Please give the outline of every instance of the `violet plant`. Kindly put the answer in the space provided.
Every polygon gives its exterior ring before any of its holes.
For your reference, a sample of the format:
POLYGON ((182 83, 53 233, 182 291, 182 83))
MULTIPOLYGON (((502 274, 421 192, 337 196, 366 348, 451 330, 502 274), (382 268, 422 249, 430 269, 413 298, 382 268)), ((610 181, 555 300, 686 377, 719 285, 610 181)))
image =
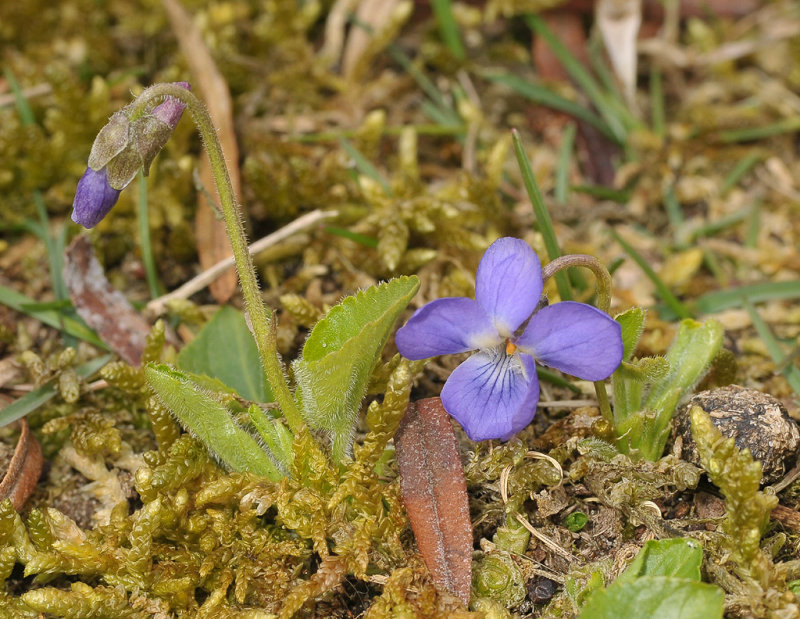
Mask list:
POLYGON ((585 380, 602 381, 609 377, 620 364, 623 354, 620 324, 598 308, 582 303, 566 301, 548 305, 541 298, 543 287, 542 269, 537 255, 523 240, 507 237, 496 241, 488 248, 477 269, 475 300, 461 297, 437 299, 419 309, 397 333, 396 342, 399 351, 407 358, 417 360, 440 355, 477 351, 453 371, 442 389, 441 398, 445 410, 458 421, 472 440, 508 439, 528 425, 534 417, 539 395, 535 361, 585 380))
MULTIPOLYGON (((108 214, 120 194, 141 168, 146 174, 153 160, 169 138, 184 110, 188 111, 200 131, 210 162, 259 358, 280 414, 271 416, 255 403, 247 409, 250 429, 242 425, 225 403, 227 399, 209 391, 203 378, 162 364, 148 364, 143 373, 159 400, 230 470, 255 472, 277 481, 294 470, 294 443, 303 445, 307 468, 319 468, 325 459, 321 447, 310 434, 309 426, 329 435, 333 460, 339 465, 349 458, 358 413, 370 379, 393 325, 420 285, 416 276, 394 278, 346 298, 313 327, 300 357, 293 362, 296 390, 291 389, 277 350, 275 316, 262 302, 255 272, 217 134, 207 110, 184 82, 172 84, 158 84, 145 89, 136 100, 115 114, 97 136, 90 155, 88 168, 78 185, 72 217, 79 224, 92 228, 108 214)), ((402 364, 395 371, 407 376, 408 367, 402 364)))

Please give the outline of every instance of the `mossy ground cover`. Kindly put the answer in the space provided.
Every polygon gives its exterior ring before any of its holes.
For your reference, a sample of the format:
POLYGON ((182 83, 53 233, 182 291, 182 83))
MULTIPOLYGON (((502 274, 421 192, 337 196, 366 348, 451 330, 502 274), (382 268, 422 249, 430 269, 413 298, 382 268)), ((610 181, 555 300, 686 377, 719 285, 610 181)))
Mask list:
MULTIPOLYGON (((684 317, 719 320, 728 352, 698 389, 736 382, 772 394, 798 418, 796 348, 800 331, 800 175, 796 133, 800 123, 800 14, 795 2, 768 2, 657 16, 646 10, 633 95, 627 99, 604 57, 599 35, 566 43, 567 53, 592 76, 588 83, 561 58, 547 64, 547 34, 565 19, 584 33, 592 13, 549 6, 532 22, 515 3, 307 2, 184 2, 214 66, 198 66, 161 3, 148 0, 36 2, 0 4, 0 38, 5 78, 0 81, 0 408, 48 384, 53 393, 26 417, 44 452, 43 477, 19 514, 6 502, 0 509, 0 615, 61 617, 468 616, 460 600, 434 587, 409 530, 390 440, 410 399, 436 396, 460 357, 400 363, 390 343, 369 382, 351 464, 335 468, 300 437, 290 477, 278 482, 227 470, 154 399, 141 369, 115 359, 88 377, 86 367, 106 352, 77 329, 61 275, 64 247, 80 230, 68 220, 74 193, 95 136, 107 119, 151 83, 187 80, 197 86, 218 70, 233 103, 229 118, 240 157, 234 162, 249 238, 254 241, 317 209, 332 214, 255 256, 266 304, 277 311, 277 342, 284 360, 296 359, 312 326, 341 298, 393 276, 417 275, 421 284, 408 312, 437 297, 473 295, 475 269, 483 252, 499 235, 523 238, 543 259, 552 254, 543 222, 531 207, 512 145, 511 128, 519 131, 562 252, 596 255, 614 274, 613 314, 638 305, 649 309, 636 357, 664 354, 684 317)), ((797 482, 780 487, 779 504, 758 492, 758 471, 707 432, 707 455, 731 475, 701 482, 700 469, 673 456, 638 463, 607 449, 610 430, 596 408, 591 384, 543 379, 540 407, 532 425, 509 442, 472 443, 460 434, 475 541, 474 611, 535 617, 573 616, 600 582, 610 583, 648 539, 685 536, 704 543, 703 579, 724 589, 729 616, 794 616, 793 581, 800 579, 797 482), (517 515, 540 534, 530 538, 517 515), (723 497, 734 514, 722 521, 723 497)), ((175 289, 201 271, 200 261, 212 256, 197 198, 215 195, 198 174, 202 147, 188 122, 181 123, 143 182, 123 192, 113 214, 88 233, 107 277, 154 325, 143 352, 144 361, 171 363, 221 305, 208 288, 167 304, 161 324, 154 321, 152 296, 175 289), (146 194, 148 244, 140 231, 140 202, 146 194)), ((593 299, 592 276, 572 271, 567 285, 577 301, 593 299)), ((245 419, 247 406, 229 393, 221 402, 245 419)), ((19 436, 17 423, 0 430, 8 452, 19 436)), ((546 291, 553 301, 564 291, 551 280, 546 291)))

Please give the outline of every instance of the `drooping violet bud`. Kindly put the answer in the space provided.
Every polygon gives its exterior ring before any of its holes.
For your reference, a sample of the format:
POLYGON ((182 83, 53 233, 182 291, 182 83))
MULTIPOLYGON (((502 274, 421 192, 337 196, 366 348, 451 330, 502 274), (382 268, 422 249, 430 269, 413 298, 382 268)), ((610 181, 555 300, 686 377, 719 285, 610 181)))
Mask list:
POLYGON ((105 169, 96 171, 89 167, 78 183, 73 206, 72 220, 88 229, 97 225, 117 202, 120 191, 111 187, 108 181, 105 169))
MULTIPOLYGON (((147 176, 153 160, 169 139, 181 117, 186 105, 175 98, 168 97, 165 101, 132 121, 134 105, 129 105, 115 113, 98 134, 91 151, 86 172, 79 182, 74 200, 72 217, 74 221, 88 228, 94 227, 104 217, 117 201, 120 191, 130 184, 141 168, 147 176)), ((179 86, 191 90, 188 82, 174 82, 179 86)))

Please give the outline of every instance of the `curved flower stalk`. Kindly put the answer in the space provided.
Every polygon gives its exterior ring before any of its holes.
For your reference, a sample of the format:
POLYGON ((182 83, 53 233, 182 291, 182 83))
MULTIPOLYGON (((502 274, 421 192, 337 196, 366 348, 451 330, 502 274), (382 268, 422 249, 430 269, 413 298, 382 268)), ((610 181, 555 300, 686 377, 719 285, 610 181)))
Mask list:
POLYGON ((528 425, 534 417, 539 391, 535 361, 585 380, 600 381, 611 375, 621 362, 623 351, 620 325, 604 312, 587 304, 568 301, 538 307, 543 288, 542 271, 537 254, 523 240, 506 237, 494 242, 484 255, 477 270, 475 300, 459 297, 438 299, 419 309, 397 333, 396 344, 402 355, 412 360, 471 351, 477 351, 455 369, 444 385, 441 396, 444 407, 461 425, 472 440, 508 439, 528 425))
MULTIPOLYGON (((170 97, 147 113, 136 118, 131 104, 116 112, 98 134, 92 147, 86 171, 78 183, 74 200, 72 217, 73 221, 87 228, 95 227, 108 213, 116 203, 121 192, 135 177, 141 168, 146 176, 153 160, 169 139, 186 108, 186 104, 175 98, 170 97)), ((190 90, 188 82, 177 82, 173 84, 190 90)))

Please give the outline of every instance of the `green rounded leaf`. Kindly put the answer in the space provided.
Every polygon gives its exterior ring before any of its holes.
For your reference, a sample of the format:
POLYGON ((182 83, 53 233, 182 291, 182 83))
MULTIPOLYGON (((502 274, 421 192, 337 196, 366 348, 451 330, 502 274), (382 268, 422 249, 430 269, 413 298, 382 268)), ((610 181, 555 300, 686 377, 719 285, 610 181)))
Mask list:
POLYGON ((328 432, 332 437, 332 450, 334 459, 339 462, 345 458, 349 450, 360 404, 366 393, 370 375, 395 322, 419 287, 419 279, 414 276, 404 276, 377 285, 346 298, 331 310, 313 329, 303 349, 302 357, 292 364, 297 385, 297 395, 305 418, 311 426, 328 432))

